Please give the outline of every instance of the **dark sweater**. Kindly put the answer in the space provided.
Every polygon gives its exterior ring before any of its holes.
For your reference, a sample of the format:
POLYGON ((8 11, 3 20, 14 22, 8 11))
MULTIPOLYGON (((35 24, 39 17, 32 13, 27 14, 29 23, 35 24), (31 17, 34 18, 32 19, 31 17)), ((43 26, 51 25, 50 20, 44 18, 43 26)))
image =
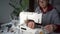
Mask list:
POLYGON ((44 26, 50 24, 54 24, 58 27, 56 31, 60 32, 60 31, 59 27, 60 29, 60 19, 58 13, 58 12, 55 8, 51 8, 51 10, 48 10, 45 14, 38 6, 35 11, 35 12, 40 13, 44 14, 42 16, 42 25, 44 26), (59 30, 58 30, 58 29, 59 29, 59 30))

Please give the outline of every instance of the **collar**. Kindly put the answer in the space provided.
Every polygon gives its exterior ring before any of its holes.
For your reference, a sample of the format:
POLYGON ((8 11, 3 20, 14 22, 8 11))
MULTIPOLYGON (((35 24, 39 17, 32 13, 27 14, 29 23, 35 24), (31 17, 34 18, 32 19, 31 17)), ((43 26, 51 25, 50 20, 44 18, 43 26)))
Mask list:
POLYGON ((48 12, 52 10, 53 8, 54 7, 50 4, 48 4, 48 6, 46 7, 48 7, 46 11, 46 12, 43 11, 41 7, 40 8, 43 13, 47 13, 48 12))

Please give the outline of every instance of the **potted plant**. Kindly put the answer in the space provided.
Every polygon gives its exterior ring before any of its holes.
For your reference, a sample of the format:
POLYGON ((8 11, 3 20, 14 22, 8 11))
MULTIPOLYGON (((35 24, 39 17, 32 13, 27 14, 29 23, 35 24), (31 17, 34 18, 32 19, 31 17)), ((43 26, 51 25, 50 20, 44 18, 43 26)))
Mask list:
POLYGON ((10 0, 9 5, 13 7, 14 9, 12 13, 11 14, 11 18, 14 19, 18 19, 19 15, 19 13, 23 11, 23 10, 27 10, 29 6, 29 0, 10 0))

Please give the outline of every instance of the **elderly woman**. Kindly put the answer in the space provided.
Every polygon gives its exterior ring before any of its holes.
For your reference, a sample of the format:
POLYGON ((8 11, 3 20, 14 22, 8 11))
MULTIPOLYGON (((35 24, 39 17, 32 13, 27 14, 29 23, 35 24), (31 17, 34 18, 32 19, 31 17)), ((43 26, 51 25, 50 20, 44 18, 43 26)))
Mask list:
POLYGON ((35 11, 35 12, 40 13, 42 13, 42 24, 44 27, 48 32, 52 32, 60 28, 57 26, 60 25, 60 19, 58 13, 58 12, 50 3, 49 5, 49 0, 37 0, 38 2, 38 6, 35 11))

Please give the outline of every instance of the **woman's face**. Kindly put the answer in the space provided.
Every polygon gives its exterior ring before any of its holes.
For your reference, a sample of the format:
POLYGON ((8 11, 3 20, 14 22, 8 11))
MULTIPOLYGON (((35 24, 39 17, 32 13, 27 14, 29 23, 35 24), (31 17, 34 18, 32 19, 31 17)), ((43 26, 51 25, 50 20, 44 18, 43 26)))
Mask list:
POLYGON ((35 26, 34 22, 29 22, 28 25, 28 27, 32 28, 33 30, 35 26))
POLYGON ((48 0, 38 0, 39 6, 43 8, 47 6, 48 2, 48 0))

